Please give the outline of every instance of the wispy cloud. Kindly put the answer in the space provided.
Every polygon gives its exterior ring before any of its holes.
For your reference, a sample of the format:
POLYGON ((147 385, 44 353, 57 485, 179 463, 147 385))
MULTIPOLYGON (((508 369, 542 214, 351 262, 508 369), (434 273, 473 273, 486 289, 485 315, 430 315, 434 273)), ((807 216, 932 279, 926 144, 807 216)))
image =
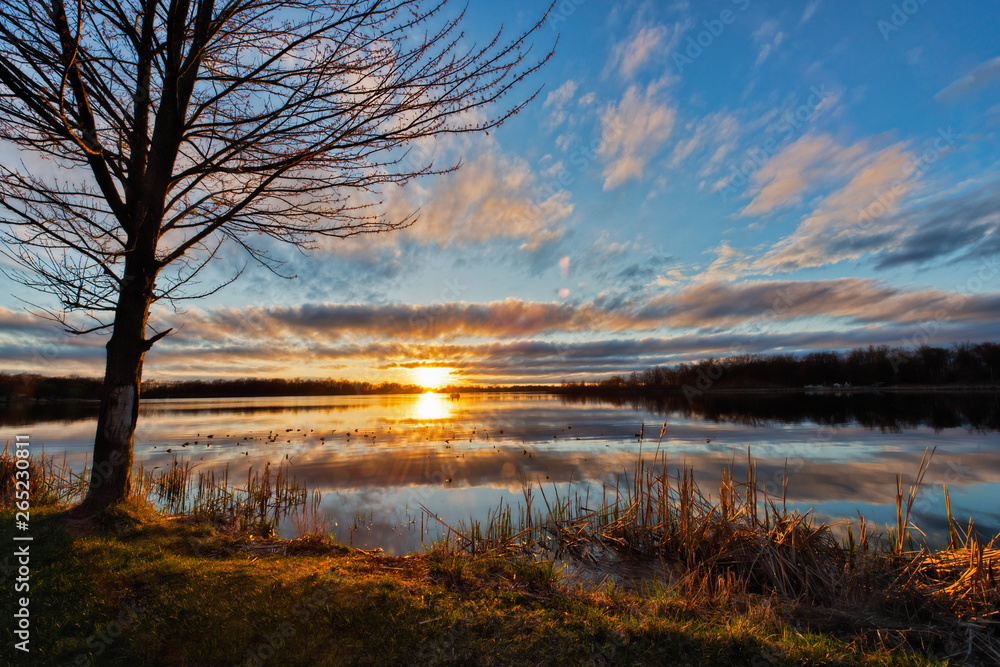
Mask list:
POLYGON ((674 169, 702 149, 710 152, 698 174, 704 176, 718 167, 728 154, 736 148, 736 140, 740 131, 740 124, 736 117, 724 110, 688 122, 676 133, 681 135, 675 145, 667 165, 674 169))
POLYGON ((955 81, 936 94, 935 98, 941 101, 951 102, 966 96, 986 87, 1000 78, 1000 55, 981 64, 964 76, 955 81))
POLYGON ((863 141, 850 146, 841 146, 829 135, 808 134, 791 143, 753 173, 751 193, 754 199, 740 212, 744 216, 758 216, 775 210, 792 206, 800 202, 805 194, 820 185, 842 177, 850 172, 869 149, 863 141))
POLYGON ((898 237, 890 214, 898 210, 915 184, 913 176, 918 165, 904 144, 897 144, 878 151, 859 154, 851 158, 854 162, 851 175, 846 184, 822 198, 812 213, 802 220, 794 232, 777 243, 774 248, 754 264, 754 269, 765 272, 787 271, 820 266, 858 258, 872 250, 871 241, 878 239, 880 243, 892 243, 890 236, 898 237), (877 217, 870 213, 873 202, 880 202, 877 217))
POLYGON ((901 211, 892 222, 891 229, 896 230, 893 242, 877 245, 877 238, 866 250, 878 254, 878 268, 887 268, 905 264, 925 264, 942 260, 955 262, 985 258, 996 259, 1000 254, 1000 183, 989 183, 959 196, 945 197, 925 203, 917 209, 901 211))
POLYGON ((573 80, 568 80, 548 94, 543 104, 543 108, 550 110, 549 123, 553 127, 560 124, 565 121, 568 115, 565 107, 573 98, 578 88, 578 84, 573 80))
MULTIPOLYGON (((1000 293, 965 295, 938 289, 908 290, 871 280, 846 278, 814 281, 751 281, 738 284, 712 281, 661 294, 649 300, 579 304, 526 302, 512 299, 488 303, 448 303, 417 306, 402 304, 309 304, 303 306, 197 309, 180 316, 158 309, 154 316, 162 323, 183 327, 152 349, 147 362, 148 378, 241 376, 249 374, 307 376, 347 375, 360 378, 377 369, 406 368, 426 362, 455 367, 465 381, 497 382, 530 379, 541 381, 600 376, 664 362, 744 351, 833 348, 864 344, 897 344, 920 323, 934 320, 940 340, 988 339, 999 335, 1000 293), (850 327, 809 327, 812 319, 838 320, 850 327), (556 339, 557 332, 585 333, 589 339, 556 339), (794 322, 805 323, 797 332, 794 322)), ((0 361, 6 368, 97 374, 106 352, 98 338, 87 339, 88 344, 64 346, 53 368, 38 367, 39 336, 0 339, 0 361)), ((20 314, 1 312, 0 324, 21 322, 20 314)))
POLYGON ((573 98, 577 89, 578 85, 574 80, 568 80, 548 94, 542 108, 557 107, 561 107, 573 98))
POLYGON ((679 26, 668 27, 660 24, 636 25, 628 37, 613 46, 607 69, 609 71, 617 70, 622 78, 627 81, 632 80, 640 69, 645 65, 658 57, 665 58, 673 48, 681 31, 679 26))
MULTIPOLYGON (((825 329, 793 332, 770 331, 705 333, 664 336, 604 338, 586 341, 555 342, 550 340, 528 339, 474 343, 452 343, 385 341, 275 348, 271 345, 236 344, 212 347, 180 345, 156 346, 148 356, 146 369, 148 378, 246 376, 250 369, 262 376, 323 377, 334 375, 358 377, 367 369, 406 369, 418 361, 456 368, 459 381, 487 383, 529 381, 593 380, 654 365, 741 353, 834 349, 873 344, 899 345, 906 335, 913 335, 913 325, 886 325, 839 331, 825 329)), ((988 340, 1000 337, 1000 324, 994 318, 988 321, 945 323, 927 342, 948 344, 952 340, 988 340)), ((74 368, 89 367, 91 375, 99 372, 103 350, 100 346, 89 360, 80 356, 64 362, 74 368)), ((18 351, 0 347, 0 356, 10 366, 18 351)), ((378 370, 378 378, 385 378, 385 370, 378 370)))
POLYGON ((812 0, 806 7, 802 15, 799 25, 801 25, 809 21, 816 13, 822 3, 822 0, 812 0))
POLYGON ((525 249, 535 249, 560 237, 563 233, 562 223, 573 213, 571 194, 565 188, 545 189, 545 180, 522 158, 504 153, 491 143, 473 157, 456 172, 433 180, 429 185, 416 183, 390 192, 386 204, 390 214, 398 217, 419 209, 419 222, 405 232, 405 237, 424 244, 433 243, 443 246, 478 244, 497 238, 520 240, 525 249))
POLYGON ((758 51, 755 63, 758 67, 784 42, 784 33, 780 30, 777 22, 772 20, 763 22, 758 29, 753 32, 752 36, 757 47, 758 51))
POLYGON ((601 115, 602 139, 599 155, 605 162, 603 173, 605 190, 614 189, 629 180, 641 177, 647 165, 659 152, 671 135, 676 120, 676 111, 667 101, 663 92, 664 82, 656 81, 643 88, 635 85, 630 86, 618 104, 608 106, 601 115))
POLYGON ((952 291, 932 289, 910 291, 869 279, 839 278, 828 280, 804 281, 750 281, 737 284, 717 281, 706 282, 655 298, 641 313, 648 318, 656 311, 671 327, 688 327, 700 329, 726 328, 735 330, 742 325, 768 316, 768 320, 787 322, 818 317, 843 320, 849 324, 872 324, 895 325, 936 320, 943 311, 955 322, 988 322, 1000 306, 1000 294, 994 293, 971 296, 961 296, 952 291))
POLYGON ((869 279, 843 278, 811 281, 779 280, 730 281, 710 280, 640 298, 601 297, 590 303, 530 302, 512 298, 486 303, 452 302, 426 305, 318 303, 292 307, 287 306, 193 310, 181 316, 157 310, 157 320, 180 331, 170 339, 172 344, 253 345, 275 339, 301 348, 369 341, 443 342, 472 339, 513 340, 567 332, 592 334, 688 329, 692 332, 736 328, 769 312, 779 299, 784 305, 772 320, 790 322, 818 317, 840 319, 849 324, 904 324, 932 319, 942 309, 954 310, 951 320, 971 322, 992 320, 1000 305, 1000 293, 958 297, 955 292, 935 289, 907 290, 869 279), (962 301, 960 309, 948 306, 962 301))

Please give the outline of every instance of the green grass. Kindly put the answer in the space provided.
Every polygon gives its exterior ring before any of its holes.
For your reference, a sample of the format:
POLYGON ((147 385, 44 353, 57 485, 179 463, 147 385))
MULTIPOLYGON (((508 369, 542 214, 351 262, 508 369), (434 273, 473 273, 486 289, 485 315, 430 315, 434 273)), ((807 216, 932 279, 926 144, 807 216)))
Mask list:
MULTIPOLYGON (((635 590, 574 587, 555 567, 507 557, 459 555, 438 545, 425 554, 403 557, 376 556, 313 538, 283 542, 230 535, 192 519, 162 518, 138 501, 85 522, 65 522, 54 508, 35 508, 31 515, 31 654, 18 657, 18 664, 182 665, 249 664, 291 665, 540 664, 823 665, 925 665, 927 657, 811 630, 807 624, 791 625, 767 600, 691 601, 655 585, 635 590)), ((9 546, 14 532, 14 512, 0 509, 0 539, 9 546)), ((6 655, 15 641, 9 613, 0 632, 6 655)), ((4 589, 12 589, 12 573, 4 572, 4 589)))

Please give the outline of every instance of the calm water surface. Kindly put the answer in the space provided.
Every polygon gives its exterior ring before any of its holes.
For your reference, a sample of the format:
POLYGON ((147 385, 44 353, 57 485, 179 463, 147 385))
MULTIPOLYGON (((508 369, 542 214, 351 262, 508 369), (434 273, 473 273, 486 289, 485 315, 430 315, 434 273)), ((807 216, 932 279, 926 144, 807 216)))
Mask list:
MULTIPOLYGON (((844 396, 791 394, 705 395, 691 404, 678 394, 648 400, 514 394, 367 396, 144 400, 136 440, 136 458, 148 467, 168 466, 176 455, 206 470, 230 469, 231 477, 241 477, 249 466, 285 463, 300 482, 323 493, 321 514, 341 541, 397 553, 411 551, 438 535, 438 524, 421 520, 421 505, 450 523, 483 518, 500 503, 519 503, 525 484, 594 499, 634 465, 639 449, 638 433, 644 423, 644 453, 654 450, 663 422, 668 423, 662 446, 670 469, 691 465, 702 490, 715 496, 723 468, 733 463, 735 478, 745 477, 748 448, 758 465, 758 482, 775 494, 787 474, 789 505, 831 522, 862 515, 883 525, 894 520, 895 474, 911 480, 926 447, 938 447, 915 508, 915 523, 934 540, 945 530, 942 484, 950 491, 953 514, 965 521, 971 516, 984 533, 1000 533, 1000 410, 996 394, 858 394, 844 396), (365 517, 363 530, 350 531, 358 515, 365 517)), ((29 405, 0 411, 0 420, 8 434, 25 433, 48 454, 65 453, 70 462, 81 468, 91 450, 97 415, 95 405, 29 405)), ((287 521, 280 531, 294 535, 295 527, 287 521)))

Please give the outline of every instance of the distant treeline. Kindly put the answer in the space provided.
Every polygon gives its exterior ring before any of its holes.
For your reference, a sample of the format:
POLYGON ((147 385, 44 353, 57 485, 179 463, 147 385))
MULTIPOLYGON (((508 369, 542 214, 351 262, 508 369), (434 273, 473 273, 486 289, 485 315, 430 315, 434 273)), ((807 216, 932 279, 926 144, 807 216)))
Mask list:
POLYGON ((717 359, 708 359, 695 363, 653 367, 624 376, 618 375, 596 383, 562 383, 562 390, 676 389, 695 394, 714 388, 800 388, 812 386, 876 386, 909 385, 986 384, 1000 380, 1000 343, 956 344, 948 348, 924 346, 914 349, 874 346, 853 349, 846 352, 816 352, 801 356, 786 354, 766 355, 746 354, 717 359))
MULTIPOLYGON (((993 384, 1000 380, 1000 343, 956 344, 948 348, 925 346, 913 349, 870 346, 843 352, 815 352, 800 357, 787 354, 765 355, 740 355, 672 366, 659 366, 594 382, 564 382, 559 388, 536 385, 498 385, 474 387, 445 387, 443 392, 517 392, 558 391, 562 393, 658 390, 678 390, 694 395, 712 388, 802 388, 812 386, 836 386, 948 385, 993 384)), ((191 398, 424 393, 425 387, 388 382, 378 384, 338 379, 243 378, 211 381, 147 381, 142 386, 142 398, 191 398)), ((23 398, 45 400, 68 399, 99 399, 103 380, 96 378, 68 377, 48 377, 36 374, 0 374, 0 400, 7 401, 23 398)))
POLYGON ((427 390, 416 385, 405 385, 394 382, 385 382, 377 384, 339 379, 289 379, 267 378, 243 378, 227 380, 155 382, 143 383, 142 398, 193 398, 279 396, 311 396, 357 394, 394 394, 421 393, 427 390))
MULTIPOLYGON (((230 380, 165 382, 159 381, 143 382, 141 392, 142 398, 205 398, 228 397, 334 395, 351 394, 393 394, 420 393, 426 391, 423 387, 389 382, 377 384, 339 379, 311 380, 295 379, 243 378, 230 380)), ((103 380, 97 378, 67 377, 50 377, 34 374, 16 374, 0 373, 0 401, 27 398, 42 400, 77 399, 100 399, 103 380)))
POLYGON ((100 399, 103 380, 96 378, 74 377, 49 377, 36 374, 18 374, 0 373, 0 400, 7 401, 23 398, 34 398, 40 400, 75 399, 100 399))

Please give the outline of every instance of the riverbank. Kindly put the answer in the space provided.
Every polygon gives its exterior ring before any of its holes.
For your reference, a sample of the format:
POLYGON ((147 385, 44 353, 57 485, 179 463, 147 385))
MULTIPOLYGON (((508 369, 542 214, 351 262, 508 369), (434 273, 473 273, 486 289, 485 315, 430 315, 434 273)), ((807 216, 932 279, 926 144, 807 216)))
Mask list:
MULTIPOLYGON (((668 383, 648 383, 638 378, 550 385, 484 385, 472 386, 450 385, 433 390, 459 399, 464 396, 493 393, 578 395, 619 397, 677 395, 689 400, 707 394, 828 393, 833 394, 883 392, 894 393, 1000 393, 1000 382, 990 380, 941 382, 937 383, 884 381, 865 384, 834 382, 817 383, 811 380, 790 383, 790 378, 780 381, 750 381, 732 376, 713 366, 692 377, 668 383)), ((152 380, 143 382, 141 393, 143 399, 200 399, 287 397, 372 396, 395 394, 421 394, 432 390, 423 386, 390 382, 376 384, 356 381, 266 378, 243 378, 230 380, 165 382, 152 380)), ((50 377, 24 374, 14 375, 0 372, 0 406, 15 406, 36 403, 97 403, 102 392, 103 380, 95 377, 50 377)))
MULTIPOLYGON (((461 555, 441 548, 417 555, 395 558, 342 547, 317 538, 282 541, 230 534, 199 520, 158 516, 146 505, 133 503, 90 521, 64 521, 54 506, 31 512, 31 652, 17 664, 268 664, 295 665, 512 664, 871 665, 946 664, 897 646, 892 632, 880 642, 851 635, 850 622, 840 621, 841 632, 812 630, 807 609, 794 621, 782 604, 763 598, 686 598, 662 588, 580 587, 548 565, 519 559, 461 555)), ((13 511, 2 510, 2 539, 9 545, 13 534, 13 511)), ((15 642, 9 619, 1 633, 8 648, 15 642)))
MULTIPOLYGON (((573 500, 526 489, 524 513, 500 506, 484 524, 448 527, 447 537, 415 554, 397 557, 336 544, 323 524, 309 521, 309 492, 280 470, 248 476, 243 488, 179 465, 157 471, 138 470, 130 501, 87 520, 70 520, 60 513, 82 497, 83 477, 50 460, 30 462, 30 529, 14 511, 14 470, 22 468, 6 451, 0 458, 0 539, 20 547, 30 535, 28 573, 9 556, 3 566, 6 582, 26 576, 31 643, 28 664, 138 663, 143 664, 629 664, 756 665, 842 664, 865 665, 994 664, 1000 654, 997 539, 985 544, 956 524, 947 547, 935 551, 915 543, 910 510, 932 452, 926 454, 913 486, 897 489, 899 512, 896 530, 881 534, 863 521, 838 539, 829 526, 785 508, 784 497, 770 497, 760 489, 753 465, 744 484, 724 475, 716 502, 699 490, 689 469, 675 479, 657 459, 641 459, 616 493, 588 509, 573 500), (285 511, 300 512, 299 538, 275 539, 276 518, 285 511)), ((1 632, 10 647, 20 640, 11 622, 1 632)))

